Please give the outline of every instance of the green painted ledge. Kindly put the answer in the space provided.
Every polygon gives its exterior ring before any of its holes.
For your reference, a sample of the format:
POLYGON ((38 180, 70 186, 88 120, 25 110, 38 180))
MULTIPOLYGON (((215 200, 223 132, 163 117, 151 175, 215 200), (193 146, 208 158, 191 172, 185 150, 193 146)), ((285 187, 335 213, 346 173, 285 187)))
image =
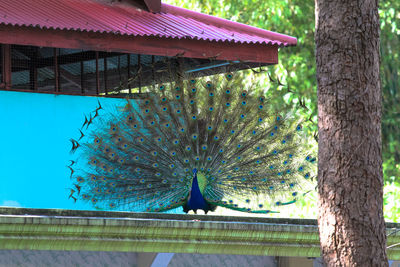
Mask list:
MULTIPOLYGON (((12 208, 0 208, 0 249, 7 250, 62 250, 85 251, 153 252, 228 254, 315 257, 320 257, 320 251, 317 224, 315 220, 299 219, 284 219, 198 215, 184 215, 157 213, 138 213, 70 210, 12 208)), ((387 223, 387 232, 391 233, 388 238, 388 245, 400 243, 400 232, 392 233, 400 228, 400 224, 387 223)), ((388 250, 390 260, 400 260, 400 246, 396 246, 388 250)))

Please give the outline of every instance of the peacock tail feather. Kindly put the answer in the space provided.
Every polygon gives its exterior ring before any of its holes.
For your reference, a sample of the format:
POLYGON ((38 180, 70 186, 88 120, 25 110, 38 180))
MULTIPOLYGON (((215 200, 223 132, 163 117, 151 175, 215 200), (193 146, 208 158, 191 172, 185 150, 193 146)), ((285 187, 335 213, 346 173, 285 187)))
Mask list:
POLYGON ((81 135, 82 140, 73 140, 73 151, 80 151, 76 164, 71 167, 71 177, 75 180, 80 199, 91 202, 96 208, 155 212, 168 210, 183 206, 184 211, 202 209, 206 211, 213 210, 218 206, 240 211, 255 213, 264 213, 275 212, 279 206, 293 203, 307 190, 308 180, 315 176, 315 158, 307 152, 307 139, 303 133, 301 123, 292 113, 285 110, 273 111, 265 94, 245 83, 242 78, 229 73, 224 75, 218 75, 209 80, 203 79, 178 80, 174 82, 154 85, 142 99, 127 99, 125 104, 113 112, 104 113, 101 106, 85 121, 83 129, 93 122, 90 133, 81 135))

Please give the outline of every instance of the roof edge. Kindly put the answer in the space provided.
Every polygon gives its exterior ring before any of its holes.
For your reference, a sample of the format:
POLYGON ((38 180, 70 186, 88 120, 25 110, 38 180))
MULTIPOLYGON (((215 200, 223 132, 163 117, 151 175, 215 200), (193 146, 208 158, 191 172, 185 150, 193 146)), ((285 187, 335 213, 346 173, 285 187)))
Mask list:
POLYGON ((190 10, 167 4, 161 2, 161 12, 173 14, 191 18, 201 21, 205 23, 225 28, 230 28, 236 31, 249 34, 253 34, 261 36, 269 39, 281 41, 285 46, 293 46, 297 45, 297 38, 290 36, 266 30, 262 29, 252 26, 209 15, 190 10))

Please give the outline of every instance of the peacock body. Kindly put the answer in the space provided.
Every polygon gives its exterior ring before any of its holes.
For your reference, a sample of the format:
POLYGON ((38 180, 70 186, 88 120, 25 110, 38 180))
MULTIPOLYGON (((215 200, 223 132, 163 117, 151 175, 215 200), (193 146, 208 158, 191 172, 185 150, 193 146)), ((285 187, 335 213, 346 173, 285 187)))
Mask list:
MULTIPOLYGON (((71 176, 80 199, 92 202, 96 208, 157 212, 182 207, 184 211, 195 210, 213 211, 218 206, 240 211, 255 213, 264 213, 275 212, 277 207, 295 202, 305 189, 304 185, 314 174, 313 163, 315 159, 307 153, 301 124, 289 113, 272 111, 268 102, 263 93, 245 85, 242 79, 227 74, 215 76, 212 82, 201 79, 180 80, 170 83, 153 86, 142 99, 128 99, 125 105, 112 112, 105 113, 100 105, 89 118, 85 120, 84 127, 92 129, 77 141, 72 139, 73 151, 79 150, 78 160, 71 161, 71 176)), ((75 190, 71 190, 71 197, 78 198, 74 194, 75 190)))

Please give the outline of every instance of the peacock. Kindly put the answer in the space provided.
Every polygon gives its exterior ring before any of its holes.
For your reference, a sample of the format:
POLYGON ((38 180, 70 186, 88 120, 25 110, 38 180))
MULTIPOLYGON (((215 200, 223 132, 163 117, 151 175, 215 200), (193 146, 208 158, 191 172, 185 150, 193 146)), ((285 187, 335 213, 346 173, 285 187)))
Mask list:
POLYGON ((69 166, 74 184, 70 198, 91 202, 95 208, 147 212, 160 212, 182 207, 184 212, 203 210, 206 214, 219 206, 238 211, 253 213, 274 213, 281 206, 296 202, 307 191, 307 185, 315 175, 315 158, 307 150, 307 138, 303 130, 302 123, 293 113, 285 110, 275 111, 264 92, 238 75, 227 73, 204 78, 176 78, 171 81, 150 86, 148 92, 135 99, 128 98, 119 106, 107 112, 99 101, 99 106, 85 119, 79 139, 71 139, 73 152, 79 151, 78 155, 69 166))

